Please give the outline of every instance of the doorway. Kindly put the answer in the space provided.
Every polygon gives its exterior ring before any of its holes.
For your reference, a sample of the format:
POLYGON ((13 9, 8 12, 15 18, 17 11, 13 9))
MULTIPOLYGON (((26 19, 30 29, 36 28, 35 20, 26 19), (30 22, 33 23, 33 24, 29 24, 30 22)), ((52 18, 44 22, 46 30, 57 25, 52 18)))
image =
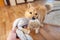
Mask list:
POLYGON ((6 0, 8 6, 9 4, 10 6, 10 1, 8 0, 6 0))

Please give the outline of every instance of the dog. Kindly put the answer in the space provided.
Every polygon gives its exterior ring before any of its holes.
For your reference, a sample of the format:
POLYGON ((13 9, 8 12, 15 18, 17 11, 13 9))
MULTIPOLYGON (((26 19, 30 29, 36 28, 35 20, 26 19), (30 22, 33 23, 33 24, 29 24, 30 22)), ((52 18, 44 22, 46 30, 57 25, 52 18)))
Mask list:
POLYGON ((12 30, 15 30, 13 29, 17 27, 16 32, 16 33, 19 38, 19 39, 24 40, 33 40, 33 38, 29 35, 30 31, 30 27, 28 27, 29 21, 32 20, 38 19, 39 14, 35 9, 29 2, 27 5, 28 6, 27 10, 26 10, 24 15, 26 15, 22 18, 18 18, 14 21, 12 30))
MULTIPOLYGON (((36 30, 36 33, 39 33, 40 26, 43 26, 41 23, 39 19, 40 19, 40 14, 39 11, 36 10, 35 7, 33 7, 31 3, 29 3, 27 4, 27 8, 25 12, 24 17, 23 18, 19 18, 14 21, 12 30, 14 30, 14 28, 16 28, 17 26, 16 33, 18 37, 20 38, 21 40, 33 40, 33 38, 29 34, 31 30, 30 29, 36 30), (32 24, 33 23, 33 24, 32 24), (32 26, 31 25, 32 25, 32 26), (29 27, 30 26, 30 27, 29 27)), ((42 11, 43 12, 43 11, 42 11)))

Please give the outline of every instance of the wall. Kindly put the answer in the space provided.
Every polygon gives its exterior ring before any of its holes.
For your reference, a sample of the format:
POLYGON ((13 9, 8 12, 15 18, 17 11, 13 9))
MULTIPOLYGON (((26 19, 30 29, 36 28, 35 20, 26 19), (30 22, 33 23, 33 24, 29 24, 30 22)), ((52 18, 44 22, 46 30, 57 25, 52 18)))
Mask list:
POLYGON ((15 0, 10 0, 10 4, 11 6, 15 6, 16 4, 15 0))

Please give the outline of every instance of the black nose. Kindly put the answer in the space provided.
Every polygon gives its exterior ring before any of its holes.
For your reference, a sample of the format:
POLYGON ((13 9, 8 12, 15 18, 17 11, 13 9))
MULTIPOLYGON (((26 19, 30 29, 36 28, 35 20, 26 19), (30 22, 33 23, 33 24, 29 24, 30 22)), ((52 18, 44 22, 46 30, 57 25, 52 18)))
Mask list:
POLYGON ((32 16, 32 20, 35 20, 34 16, 33 18, 32 16))

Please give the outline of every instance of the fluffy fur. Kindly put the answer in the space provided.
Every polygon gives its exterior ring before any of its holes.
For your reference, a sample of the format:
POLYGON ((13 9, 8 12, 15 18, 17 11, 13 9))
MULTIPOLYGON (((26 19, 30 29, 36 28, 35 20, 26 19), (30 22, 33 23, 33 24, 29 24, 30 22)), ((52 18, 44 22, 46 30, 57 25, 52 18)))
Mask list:
POLYGON ((36 20, 30 20, 28 26, 29 28, 30 26, 31 30, 35 30, 35 32, 36 34, 40 32, 40 27, 43 26, 38 19, 34 19, 36 20))

